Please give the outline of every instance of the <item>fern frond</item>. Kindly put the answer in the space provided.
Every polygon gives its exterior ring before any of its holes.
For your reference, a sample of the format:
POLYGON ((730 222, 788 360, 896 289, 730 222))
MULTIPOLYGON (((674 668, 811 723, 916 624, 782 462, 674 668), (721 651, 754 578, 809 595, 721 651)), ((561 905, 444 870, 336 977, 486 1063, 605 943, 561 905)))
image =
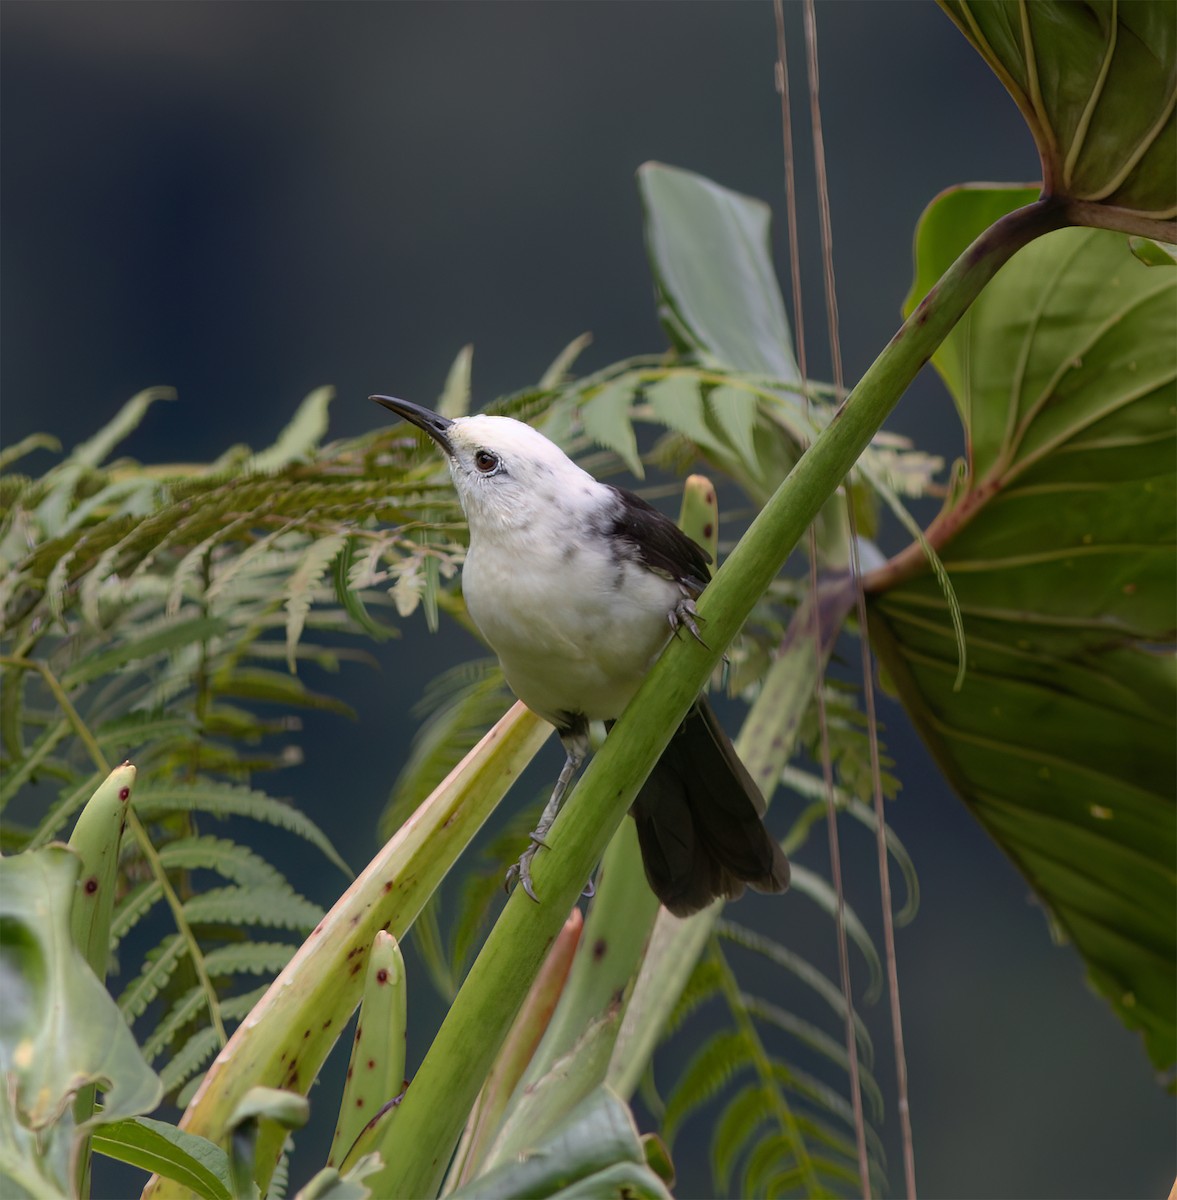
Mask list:
POLYGON ((296 676, 262 667, 245 666, 236 664, 217 672, 214 679, 214 685, 218 694, 237 699, 259 701, 290 707, 329 712, 354 718, 356 714, 350 706, 332 696, 311 690, 296 676))
POLYGON ((68 721, 63 719, 54 723, 44 730, 28 749, 20 762, 12 770, 7 770, 0 784, 0 811, 4 808, 12 798, 47 761, 55 748, 72 732, 68 721))
POLYGON ((322 387, 313 391, 302 401, 291 420, 281 432, 273 445, 253 457, 246 469, 252 473, 263 474, 271 472, 313 455, 326 431, 328 424, 328 407, 334 395, 334 388, 322 387))
POLYGON ((205 1004, 205 997, 200 987, 193 987, 184 992, 172 1005, 141 1046, 143 1056, 153 1063, 159 1056, 173 1041, 182 1028, 191 1024, 203 1011, 205 1004))
POLYGON ((220 923, 245 926, 254 925, 303 931, 311 930, 323 916, 323 908, 300 896, 284 883, 277 887, 261 885, 219 888, 202 892, 184 903, 184 913, 192 924, 220 923))
POLYGON ((112 674, 132 662, 144 663, 158 656, 175 653, 179 649, 202 643, 224 632, 227 624, 218 617, 197 617, 178 623, 168 622, 157 630, 136 636, 112 647, 108 651, 91 654, 62 673, 63 686, 72 689, 112 674))
MULTIPOLYGON (((38 450, 48 450, 54 452, 61 452, 61 443, 56 437, 43 433, 36 433, 26 437, 15 444, 0 451, 0 471, 7 471, 10 466, 24 457, 38 450)), ((6 503, 13 503, 10 499, 6 503)))
POLYGON ((165 898, 161 880, 151 878, 135 886, 124 896, 120 899, 111 923, 111 950, 117 949, 119 944, 140 922, 155 905, 165 898))
MULTIPOLYGON (((883 972, 881 959, 870 935, 850 903, 843 902, 842 910, 847 936, 861 952, 869 970, 868 984, 864 992, 864 1001, 869 1004, 876 1002, 881 992, 883 981, 883 972)), ((832 919, 836 919, 838 900, 833 886, 821 876, 798 863, 793 863, 790 886, 798 893, 807 897, 832 919)))
MULTIPOLYGON (((838 1117, 852 1134, 855 1126, 855 1118, 851 1102, 835 1089, 810 1073, 788 1064, 776 1063, 773 1068, 775 1077, 782 1088, 814 1103, 818 1108, 838 1117)), ((868 1121, 865 1126, 867 1146, 871 1156, 880 1161, 885 1161, 885 1150, 877 1132, 868 1121)), ((846 1145, 852 1144, 847 1140, 846 1145)))
POLYGON ((720 993, 722 972, 719 965, 712 956, 705 955, 699 958, 666 1023, 665 1032, 667 1036, 677 1031, 694 1011, 704 1003, 720 993))
POLYGON ((220 1040, 215 1030, 210 1027, 203 1027, 187 1039, 174 1057, 160 1068, 158 1072, 166 1095, 182 1086, 206 1065, 220 1047, 220 1040))
POLYGON ((284 885, 283 875, 266 860, 247 847, 234 841, 213 836, 198 836, 170 842, 159 850, 160 860, 169 871, 207 869, 244 886, 261 886, 272 888, 284 885))
MULTIPOLYGON (((762 935, 725 920, 720 920, 715 926, 718 935, 759 954, 790 973, 821 997, 840 1019, 845 1019, 846 1001, 837 985, 799 954, 762 935)), ((854 1023, 860 1056, 868 1066, 873 1066, 873 1044, 867 1029, 859 1014, 855 1013, 854 1023)))
POLYGON ((683 1121, 696 1109, 717 1093, 738 1071, 749 1065, 749 1048, 743 1035, 736 1031, 720 1031, 707 1039, 695 1052, 676 1081, 674 1091, 668 1099, 663 1120, 663 1131, 668 1140, 672 1139, 683 1121))
POLYGON ((132 1022, 143 1014, 167 984, 187 952, 187 944, 181 935, 174 934, 148 952, 140 974, 126 986, 118 998, 118 1004, 128 1022, 132 1022))
POLYGON ((58 834, 73 815, 78 812, 98 787, 104 777, 104 772, 95 771, 60 791, 58 800, 52 805, 38 824, 35 831, 27 844, 27 848, 34 849, 46 844, 58 834))
POLYGON ((718 1194, 727 1195, 731 1189, 731 1182, 737 1160, 768 1120, 771 1110, 772 1098, 766 1086, 756 1083, 749 1083, 740 1089, 728 1103, 715 1126, 710 1147, 712 1173, 718 1194))
MULTIPOLYGON (((760 997, 741 992, 740 997, 749 1014, 754 1018, 776 1027, 827 1059, 843 1071, 849 1072, 849 1062, 844 1043, 826 1033, 817 1026, 760 997)), ((859 1061, 859 1080, 865 1097, 875 1119, 882 1120, 884 1104, 881 1090, 869 1066, 859 1061)))
POLYGON ((284 602, 287 613, 286 632, 287 663, 291 673, 295 673, 294 649, 300 639, 317 587, 348 539, 341 533, 329 535, 311 543, 297 568, 290 577, 284 602))
POLYGON ((297 947, 289 943, 254 941, 222 946, 210 951, 206 956, 206 966, 210 975, 215 977, 246 973, 270 975, 275 975, 283 969, 292 956, 297 947))
POLYGON ((429 684, 422 699, 414 709, 414 715, 426 715, 426 719, 415 733, 405 764, 397 778, 388 804, 380 821, 381 836, 389 837, 440 783, 501 715, 508 703, 507 689, 497 659, 482 659, 464 663, 443 673, 429 684))
POLYGON ((136 811, 144 822, 153 821, 171 813, 203 812, 218 817, 243 817, 285 829, 316 846, 333 864, 350 877, 350 870, 326 837, 311 820, 298 810, 261 792, 252 789, 199 781, 193 784, 175 784, 149 783, 136 792, 136 811))

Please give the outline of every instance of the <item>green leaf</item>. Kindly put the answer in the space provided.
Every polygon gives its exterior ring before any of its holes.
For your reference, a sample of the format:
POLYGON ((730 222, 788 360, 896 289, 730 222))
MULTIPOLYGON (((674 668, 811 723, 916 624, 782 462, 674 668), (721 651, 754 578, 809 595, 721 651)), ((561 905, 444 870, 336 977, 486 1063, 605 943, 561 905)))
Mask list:
MULTIPOLYGON (((917 226, 915 238, 915 274, 902 309, 905 318, 910 316, 920 302, 932 291, 947 264, 967 245, 1003 216, 1033 201, 1038 193, 1034 187, 964 184, 941 193, 925 211, 917 226)), ((958 334, 946 338, 931 359, 956 399, 964 394, 964 377, 969 346, 967 339, 958 334)))
POLYGON ((1177 265, 1177 245, 1143 237, 1129 237, 1129 246, 1134 256, 1147 266, 1160 266, 1171 267, 1177 265))
POLYGON ((47 450, 53 452, 61 452, 61 442, 50 434, 38 433, 26 437, 14 445, 0 451, 0 471, 6 470, 14 463, 23 457, 38 450, 47 450))
POLYGON ((756 395, 746 389, 722 386, 711 389, 707 399, 707 403, 716 423, 731 443, 748 470, 755 473, 758 463, 755 436, 759 407, 756 395))
POLYGON ((67 687, 73 687, 107 676, 126 664, 142 661, 211 639, 224 631, 227 625, 222 619, 214 617, 198 617, 193 619, 165 624, 154 633, 132 637, 104 652, 94 653, 79 661, 76 666, 65 672, 62 681, 67 687))
MULTIPOLYGON (((119 1007, 128 1021, 132 1021, 143 1014, 172 976, 187 952, 187 943, 180 934, 175 934, 149 951, 139 975, 128 983, 118 998, 119 1007)), ((160 889, 156 885, 155 895, 162 896, 160 889)))
POLYGON ((672 373, 647 386, 643 393, 657 419, 670 429, 683 435, 706 453, 726 457, 728 450, 708 421, 708 411, 699 380, 689 375, 672 373))
POLYGON ((323 916, 322 908, 298 895, 288 885, 231 887, 202 891, 184 903, 185 914, 192 924, 227 923, 246 925, 258 925, 307 931, 314 927, 323 916))
POLYGON ((97 467, 104 461, 113 449, 139 425, 148 408, 158 400, 173 400, 177 397, 174 389, 163 387, 144 389, 127 401, 112 420, 88 440, 77 445, 59 469, 69 466, 97 467))
POLYGON ((646 241, 657 288, 661 318, 675 344, 734 369, 793 384, 800 382, 787 320, 769 251, 769 208, 762 202, 737 193, 693 173, 657 163, 646 163, 637 173, 645 214, 646 241))
POLYGON ((414 735, 408 758, 397 778, 388 804, 380 820, 381 836, 389 837, 442 781, 502 713, 510 700, 497 659, 482 659, 465 663, 444 673, 429 684, 422 700, 413 710, 413 715, 427 717, 414 735))
POLYGON ((350 536, 345 542, 335 562, 334 578, 336 597, 359 628, 380 642, 395 635, 395 630, 382 625, 370 615, 358 592, 351 584, 351 571, 356 562, 356 552, 359 539, 350 536))
POLYGON ((714 1034, 699 1046, 677 1080, 663 1119, 663 1133, 669 1139, 673 1138, 679 1126, 693 1111, 719 1091, 738 1070, 748 1065, 750 1053, 746 1038, 740 1032, 725 1030, 714 1034))
POLYGON ((332 696, 310 690, 300 679, 287 673, 266 668, 234 665, 231 669, 217 674, 215 684, 218 695, 269 703, 283 707, 292 707, 331 712, 354 718, 356 714, 350 706, 332 696))
MULTIPOLYGON (((846 932, 850 940, 858 947, 866 961, 869 971, 869 981, 863 997, 866 1003, 874 1003, 878 998, 882 988, 883 978, 882 964, 869 933, 851 906, 845 904, 843 910, 846 932)), ((837 908, 837 897, 831 884, 820 875, 795 862, 792 866, 790 881, 792 889, 808 897, 829 916, 833 917, 837 908)))
POLYGON ((231 1200, 228 1160, 224 1150, 204 1138, 185 1132, 168 1123, 144 1117, 111 1123, 95 1132, 92 1143, 94 1150, 108 1157, 173 1180, 203 1200, 231 1200))
POLYGON ((66 1190, 73 1139, 92 1127, 153 1109, 162 1095, 160 1081, 143 1058, 119 1010, 75 946, 71 934, 71 907, 79 873, 79 858, 64 846, 57 845, 0 860, 0 1067, 6 1082, 0 1094, 0 1166, 10 1178, 51 1176, 61 1192, 66 1190), (91 1083, 105 1088, 104 1111, 76 1129, 68 1109, 74 1094, 91 1083))
POLYGON ((323 833, 303 813, 287 804, 254 790, 209 782, 192 784, 151 784, 140 787, 136 800, 136 811, 144 822, 152 821, 174 811, 202 811, 219 816, 239 816, 284 828, 318 847, 329 860, 350 876, 350 870, 323 833))
POLYGON ((541 391, 558 387, 566 378, 577 358, 592 341, 591 334, 586 332, 573 339, 555 358, 542 375, 537 386, 541 391))
POLYGON ((437 411, 442 415, 451 419, 467 415, 469 411, 471 392, 471 376, 473 352, 473 344, 467 344, 460 349, 451 366, 441 395, 438 399, 437 411))
MULTIPOLYGON (((1177 1061, 1177 874, 1177 804, 1172 766, 1177 690, 1172 656, 1161 649, 1173 644, 1177 491, 1174 470, 1177 345, 1171 335, 1177 277, 1141 265, 1118 233, 1066 229, 1029 244, 996 276, 937 359, 961 412, 969 454, 968 476, 926 532, 953 580, 964 622, 970 668, 960 691, 953 690, 955 650, 948 607, 917 546, 901 555, 870 581, 872 639, 903 703, 957 791, 1029 880, 1055 923, 1083 954, 1091 980, 1129 1027, 1141 1031, 1153 1064, 1165 1069, 1177 1061)), ((949 261, 977 219, 968 209, 990 212, 994 199, 974 190, 943 196, 925 215, 920 276, 933 275, 949 261)))
POLYGON ((630 471, 639 478, 644 478, 644 470, 640 458, 630 415, 630 406, 635 386, 632 377, 624 377, 608 383, 580 406, 579 414, 586 434, 599 444, 617 453, 630 471))
POLYGON ((374 1154, 362 1157, 347 1171, 341 1175, 335 1168, 327 1167, 317 1173, 296 1195, 294 1200, 367 1200, 372 1195, 371 1191, 363 1182, 364 1178, 378 1170, 382 1164, 379 1156, 374 1154))
POLYGON ((749 1084, 740 1090, 725 1108, 723 1114, 714 1127, 711 1145, 712 1174, 720 1194, 728 1194, 736 1161, 760 1127, 768 1118, 771 1111, 772 1097, 763 1085, 749 1084))
POLYGON ((247 468, 251 473, 266 474, 274 472, 293 462, 312 457, 327 429, 328 423, 328 408, 335 391, 329 387, 321 387, 310 393, 303 401, 274 444, 253 457, 247 468))
POLYGON ((263 858, 245 846, 231 840, 209 836, 182 839, 168 843, 159 849, 160 863, 168 870, 212 870, 241 885, 277 887, 282 885, 283 878, 280 872, 263 858))
POLYGON ((342 533, 334 533, 313 541, 287 583, 285 606, 287 611, 286 628, 287 663, 291 674, 295 674, 295 651, 313 601, 315 590, 331 565, 348 541, 347 536, 342 533))
POLYGON ((453 1200, 522 1200, 526 1197, 652 1197, 669 1200, 669 1194, 657 1175, 646 1166, 645 1153, 627 1106, 605 1087, 595 1090, 552 1131, 513 1161, 501 1165, 450 1194, 453 1200), (621 1189, 613 1186, 610 1168, 628 1166, 621 1189), (572 1190, 580 1183, 584 1188, 572 1190))
POLYGON ((1017 103, 1035 139, 1043 165, 1046 194, 1100 203, 1162 220, 1177 217, 1177 144, 1174 103, 1177 92, 1177 11, 1172 4, 1119 0, 1077 4, 1062 0, 984 0, 940 0, 943 8, 992 68, 1017 103))

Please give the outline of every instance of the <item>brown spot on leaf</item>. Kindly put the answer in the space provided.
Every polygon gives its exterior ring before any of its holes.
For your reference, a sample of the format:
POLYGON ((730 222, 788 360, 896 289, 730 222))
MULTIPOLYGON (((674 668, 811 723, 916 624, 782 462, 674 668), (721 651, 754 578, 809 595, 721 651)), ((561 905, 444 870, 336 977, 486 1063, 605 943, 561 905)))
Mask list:
POLYGON ((374 1058, 369 1058, 367 1061, 367 1068, 370 1070, 374 1069, 376 1064, 374 1058))
POLYGON ((388 980, 388 972, 386 968, 382 968, 377 972, 376 981, 379 984, 385 984, 388 980))
POLYGON ((703 526, 703 533, 706 538, 710 539, 713 533, 713 524, 709 522, 703 526))
POLYGON ((130 787, 122 787, 118 793, 120 801, 127 801, 130 796, 130 787))
POLYGON ((87 878, 83 886, 84 890, 87 895, 92 895, 97 892, 99 885, 97 878, 93 876, 87 878))
POLYGON ((606 939, 602 937, 597 939, 593 945, 592 954, 594 961, 600 961, 605 955, 607 948, 607 943, 606 939))

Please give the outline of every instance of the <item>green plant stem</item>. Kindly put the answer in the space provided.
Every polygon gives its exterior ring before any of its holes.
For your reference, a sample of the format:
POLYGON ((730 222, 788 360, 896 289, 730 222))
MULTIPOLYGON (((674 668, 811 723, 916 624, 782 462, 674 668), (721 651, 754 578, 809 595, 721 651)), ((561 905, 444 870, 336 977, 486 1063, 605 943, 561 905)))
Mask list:
POLYGON ((497 1050, 580 889, 642 784, 723 653, 808 526, 854 464, 910 382, 993 275, 1022 245, 1062 224, 1059 204, 1040 200, 997 221, 960 256, 879 355, 825 431, 813 443, 753 523, 698 602, 708 646, 689 638, 676 639, 657 663, 576 788, 577 798, 565 807, 548 837, 552 850, 537 856, 533 874, 539 905, 517 890, 488 938, 395 1117, 394 1152, 369 1183, 376 1195, 425 1197, 435 1195, 464 1122, 497 1050))

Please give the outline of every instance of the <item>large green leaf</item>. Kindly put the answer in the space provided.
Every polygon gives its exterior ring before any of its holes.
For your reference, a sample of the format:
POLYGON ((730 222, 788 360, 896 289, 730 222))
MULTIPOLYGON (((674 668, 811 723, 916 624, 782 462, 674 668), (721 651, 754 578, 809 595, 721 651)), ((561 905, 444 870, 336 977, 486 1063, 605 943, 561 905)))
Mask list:
MULTIPOLYGON (((1177 691, 1173 661, 1175 564, 1175 389, 1177 354, 1172 325, 1177 279, 1139 263, 1119 233, 1072 229, 1049 234, 1020 251, 990 284, 937 357, 963 418, 968 447, 968 474, 927 532, 952 577, 964 617, 969 666, 962 688, 954 690, 957 664, 948 607, 917 546, 870 577, 872 635, 898 693, 957 790, 1022 871, 1087 963, 1091 980, 1129 1026, 1141 1031, 1154 1064, 1169 1068, 1177 1057, 1177 928, 1177 831, 1173 763, 1177 691)), ((981 209, 987 220, 995 196, 971 189, 937 199, 922 219, 918 278, 933 277, 962 249, 981 209)))
POLYGON ((941 0, 942 7, 988 62, 1018 104, 1034 136, 1042 160, 1046 194, 1110 206, 1162 221, 1177 216, 1177 6, 1155 0, 996 0, 941 0))
POLYGON ((20 1194, 45 1195, 70 1192, 70 1157, 75 1141, 88 1127, 75 1128, 69 1105, 77 1091, 95 1082, 105 1089, 103 1110, 88 1126, 136 1115, 154 1108, 163 1092, 159 1079, 144 1060, 118 1008, 74 944, 71 929, 71 909, 81 865, 79 856, 57 844, 0 860, 0 1075, 0 1173, 20 1194))
POLYGON ((769 210, 767 204, 721 186, 689 171, 649 162, 639 170, 638 180, 646 216, 646 234, 663 323, 676 344, 728 367, 788 383, 800 383, 787 320, 768 251, 769 210))

